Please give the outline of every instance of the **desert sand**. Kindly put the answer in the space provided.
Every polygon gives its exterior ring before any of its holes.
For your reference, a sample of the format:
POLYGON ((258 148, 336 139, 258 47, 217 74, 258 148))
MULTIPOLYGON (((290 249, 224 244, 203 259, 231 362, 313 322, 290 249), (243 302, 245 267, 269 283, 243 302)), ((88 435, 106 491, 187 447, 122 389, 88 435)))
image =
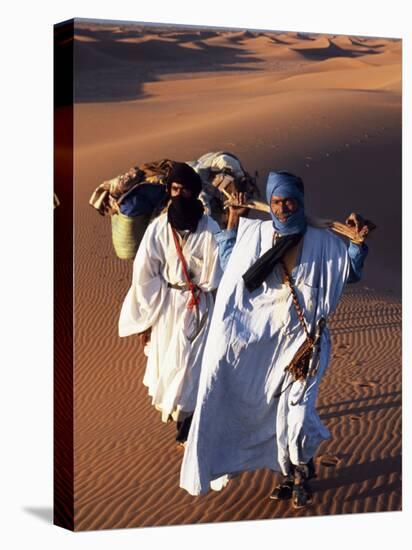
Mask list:
POLYGON ((401 509, 401 41, 392 39, 289 33, 185 29, 78 23, 75 38, 76 97, 75 114, 75 410, 74 415, 75 529, 85 530, 381 511, 401 509), (278 478, 272 472, 263 470, 245 473, 234 479, 224 491, 194 498, 178 487, 181 456, 174 443, 174 425, 162 423, 142 383, 145 360, 137 337, 118 338, 117 326, 120 307, 131 282, 132 262, 117 259, 112 247, 110 219, 100 217, 87 201, 99 183, 123 172, 134 164, 164 158, 192 160, 209 151, 228 150, 238 155, 248 172, 258 171, 262 190, 269 170, 288 169, 304 178, 308 213, 343 220, 352 211, 361 212, 379 226, 369 240, 370 251, 362 282, 348 286, 340 305, 330 322, 334 356, 323 380, 318 403, 320 415, 333 437, 322 444, 315 459, 318 476, 313 482, 314 502, 302 511, 267 499, 278 478))

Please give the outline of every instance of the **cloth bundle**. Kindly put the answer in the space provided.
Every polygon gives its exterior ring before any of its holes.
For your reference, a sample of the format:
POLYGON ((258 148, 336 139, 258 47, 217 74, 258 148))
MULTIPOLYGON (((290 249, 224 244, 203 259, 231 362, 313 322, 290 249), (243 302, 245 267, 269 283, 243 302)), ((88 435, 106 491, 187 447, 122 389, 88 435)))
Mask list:
POLYGON ((167 158, 162 160, 148 163, 133 167, 127 172, 112 179, 104 182, 97 187, 90 198, 89 203, 102 215, 111 215, 121 213, 130 216, 135 216, 143 214, 151 214, 166 195, 166 182, 168 175, 175 163, 167 158))

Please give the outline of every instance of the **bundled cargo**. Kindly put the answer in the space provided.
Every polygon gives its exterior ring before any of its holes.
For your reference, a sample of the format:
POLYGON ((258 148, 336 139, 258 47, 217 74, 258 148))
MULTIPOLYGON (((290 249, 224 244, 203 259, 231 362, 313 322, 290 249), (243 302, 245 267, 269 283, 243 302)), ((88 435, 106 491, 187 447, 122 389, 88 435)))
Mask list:
POLYGON ((203 185, 203 192, 199 198, 203 201, 209 214, 218 222, 222 229, 226 228, 228 217, 228 206, 236 204, 235 193, 243 193, 244 199, 244 206, 251 208, 260 210, 260 201, 257 200, 260 194, 256 181, 258 176, 257 171, 253 177, 244 169, 239 159, 233 153, 221 151, 219 152, 210 152, 203 155, 196 161, 192 161, 186 162, 200 175, 203 185))
MULTIPOLYGON (((101 215, 111 217, 113 247, 119 259, 133 259, 149 222, 168 206, 169 197, 166 183, 168 175, 175 162, 168 159, 160 160, 135 166, 125 173, 100 184, 93 193, 89 202, 101 215)), ((223 229, 227 226, 228 206, 234 203, 235 193, 243 192, 248 207, 260 209, 256 198, 260 195, 256 183, 257 172, 253 178, 245 171, 237 157, 229 152, 211 152, 202 156, 196 161, 186 161, 201 176, 203 188, 199 198, 204 204, 205 212, 213 217, 223 229)))
POLYGON ((88 202, 102 215, 111 217, 112 233, 112 241, 117 256, 121 259, 133 259, 136 254, 138 247, 149 222, 167 200, 166 179, 173 162, 167 159, 156 162, 148 163, 133 167, 126 173, 104 182, 96 188, 88 202))

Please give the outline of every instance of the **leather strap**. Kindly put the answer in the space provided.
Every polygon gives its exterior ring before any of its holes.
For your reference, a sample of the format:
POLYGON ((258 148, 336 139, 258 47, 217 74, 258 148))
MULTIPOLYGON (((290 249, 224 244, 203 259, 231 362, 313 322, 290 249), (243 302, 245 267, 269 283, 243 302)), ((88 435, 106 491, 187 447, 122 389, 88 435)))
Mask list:
POLYGON ((183 273, 189 290, 191 293, 191 298, 187 306, 188 310, 192 310, 194 306, 196 309, 199 303, 199 298, 195 292, 198 287, 194 284, 190 278, 188 271, 186 262, 179 241, 176 230, 171 226, 171 228, 176 248, 180 261, 181 261, 183 273))
POLYGON ((285 262, 283 258, 280 261, 284 271, 285 275, 285 281, 291 290, 292 298, 299 320, 303 328, 306 335, 308 341, 313 342, 313 338, 310 335, 305 321, 303 312, 300 306, 299 302, 293 282, 291 275, 288 270, 285 262))

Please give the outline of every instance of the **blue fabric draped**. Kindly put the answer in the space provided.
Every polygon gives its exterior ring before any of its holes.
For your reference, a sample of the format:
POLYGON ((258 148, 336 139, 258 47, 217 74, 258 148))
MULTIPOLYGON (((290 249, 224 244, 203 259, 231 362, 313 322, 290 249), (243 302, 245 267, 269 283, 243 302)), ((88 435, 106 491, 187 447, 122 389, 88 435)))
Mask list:
POLYGON ((268 178, 266 188, 266 196, 269 206, 273 196, 284 198, 292 198, 298 201, 298 208, 294 213, 290 214, 288 218, 285 222, 281 222, 274 214, 271 209, 272 224, 275 230, 282 235, 289 235, 297 233, 304 233, 306 229, 306 225, 304 207, 304 200, 303 185, 301 179, 286 171, 279 171, 277 172, 270 172, 268 178))

